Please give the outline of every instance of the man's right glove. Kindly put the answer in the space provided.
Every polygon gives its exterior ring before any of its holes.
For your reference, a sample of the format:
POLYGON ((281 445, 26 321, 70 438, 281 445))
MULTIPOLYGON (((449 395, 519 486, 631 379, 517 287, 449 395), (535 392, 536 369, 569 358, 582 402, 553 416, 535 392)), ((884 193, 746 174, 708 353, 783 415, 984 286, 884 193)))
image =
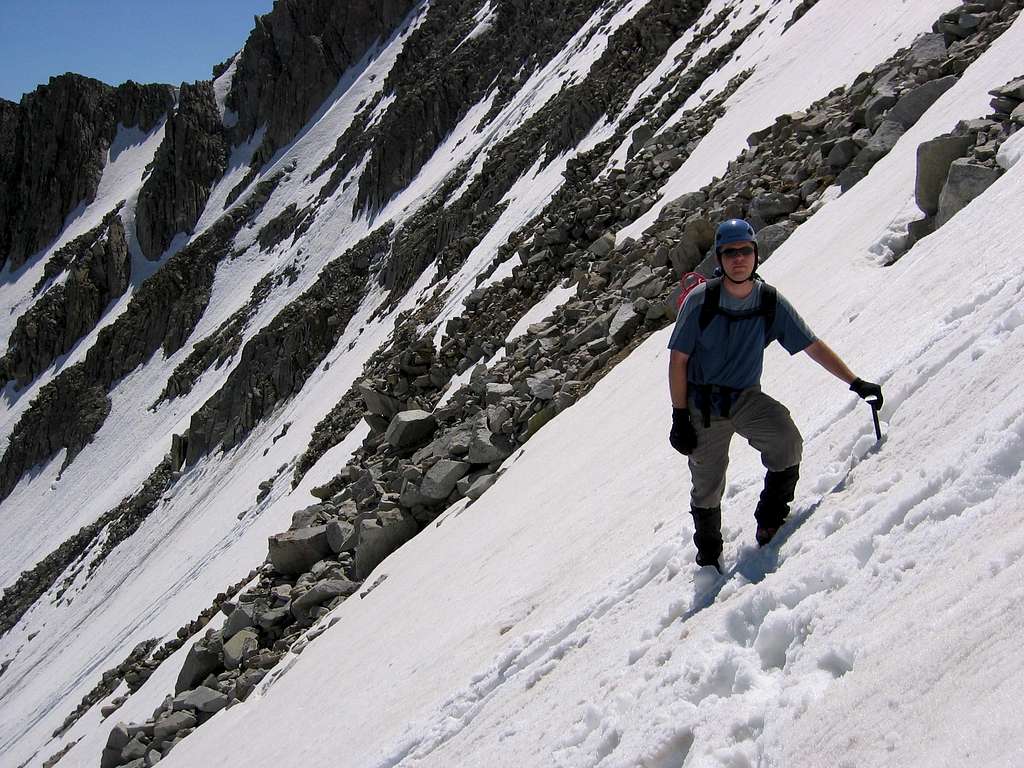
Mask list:
POLYGON ((857 378, 850 384, 850 390, 854 392, 860 397, 868 402, 876 411, 880 409, 883 403, 883 399, 881 387, 877 384, 857 378))
POLYGON ((697 434, 690 420, 688 408, 673 408, 672 428, 670 434, 670 443, 675 450, 684 455, 689 455, 697 448, 697 434))

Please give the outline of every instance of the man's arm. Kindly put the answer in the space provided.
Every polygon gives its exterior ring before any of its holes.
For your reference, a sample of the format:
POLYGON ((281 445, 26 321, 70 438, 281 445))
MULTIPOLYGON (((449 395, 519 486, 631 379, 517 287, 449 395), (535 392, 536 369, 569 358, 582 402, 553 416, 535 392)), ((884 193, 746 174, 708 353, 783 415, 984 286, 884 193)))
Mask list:
POLYGON ((687 408, 687 367, 689 355, 675 350, 670 350, 669 381, 671 400, 674 408, 687 408))
POLYGON ((819 339, 811 344, 804 350, 812 359, 826 370, 847 384, 852 384, 857 377, 848 367, 842 359, 824 342, 819 339))

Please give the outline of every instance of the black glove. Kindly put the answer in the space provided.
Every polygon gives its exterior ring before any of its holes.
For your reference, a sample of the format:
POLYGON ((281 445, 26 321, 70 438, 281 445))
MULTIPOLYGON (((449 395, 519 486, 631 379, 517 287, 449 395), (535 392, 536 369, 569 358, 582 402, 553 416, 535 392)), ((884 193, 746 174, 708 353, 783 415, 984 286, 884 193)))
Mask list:
POLYGON ((689 455, 696 449, 698 440, 696 432, 690 420, 688 408, 673 408, 672 428, 670 434, 670 443, 675 450, 684 455, 689 455))
POLYGON ((882 391, 880 385, 857 378, 850 384, 850 390, 854 392, 860 397, 868 402, 876 411, 881 408, 883 401, 882 391))

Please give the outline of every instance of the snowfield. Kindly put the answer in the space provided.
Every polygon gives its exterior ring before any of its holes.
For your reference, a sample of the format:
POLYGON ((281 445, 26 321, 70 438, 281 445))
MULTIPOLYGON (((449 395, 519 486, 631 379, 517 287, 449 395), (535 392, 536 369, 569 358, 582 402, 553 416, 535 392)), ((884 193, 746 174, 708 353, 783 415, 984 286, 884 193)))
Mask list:
MULTIPOLYGON (((160 765, 349 768, 684 768, 1024 765, 1024 737, 1016 707, 1024 671, 1024 531, 1019 514, 1024 478, 1024 271, 1016 224, 1024 219, 1024 130, 1003 148, 1006 173, 987 192, 892 265, 884 268, 912 218, 917 144, 988 111, 988 90, 1021 74, 1024 21, 1018 20, 851 191, 828 202, 783 245, 761 271, 859 375, 884 386, 883 439, 876 443, 868 407, 804 355, 789 357, 776 346, 766 358, 763 388, 789 406, 806 440, 801 478, 791 519, 769 548, 754 548, 754 509, 764 473, 756 452, 736 440, 723 507, 726 578, 710 583, 694 568, 687 465, 668 445, 667 343, 671 328, 656 333, 507 461, 501 479, 478 502, 459 502, 375 570, 372 593, 345 602, 323 621, 320 635, 288 656, 246 702, 218 714, 173 749, 160 765)), ((397 315, 433 292, 429 268, 390 315, 370 320, 385 294, 372 289, 331 354, 305 387, 237 448, 191 467, 132 538, 57 603, 45 596, 0 643, 0 755, 1 768, 35 766, 74 741, 60 768, 94 767, 114 721, 144 721, 171 689, 189 646, 182 647, 105 723, 96 706, 59 740, 50 736, 99 678, 144 639, 169 636, 265 558, 267 536, 287 528, 294 512, 314 502, 309 490, 333 476, 367 433, 363 423, 291 489, 291 468, 317 425, 389 335, 397 315), (257 484, 276 477, 270 496, 256 504, 257 484)), ((247 339, 315 280, 320 268, 369 231, 366 220, 351 220, 356 185, 338 191, 304 239, 222 265, 208 312, 185 348, 168 360, 159 354, 112 390, 112 414, 93 442, 59 478, 60 455, 2 502, 3 586, 139 486, 195 411, 224 382, 232 364, 207 372, 190 395, 146 411, 189 348, 244 303, 261 275, 298 263, 300 280, 273 293, 246 331, 247 339)), ((821 0, 781 41, 776 36, 796 1, 772 9, 753 54, 727 64, 700 93, 755 65, 754 73, 726 103, 728 112, 665 186, 663 204, 720 174, 754 130, 844 84, 926 30, 949 3, 821 0)), ((645 4, 619 2, 593 49, 570 45, 530 90, 484 127, 487 100, 474 109, 415 181, 378 219, 404 220, 442 182, 447 163, 482 157, 486 147, 587 71, 609 34, 645 4)), ((294 202, 301 207, 322 185, 307 178, 385 77, 408 33, 408 26, 350 74, 305 131, 265 172, 295 164, 261 215, 260 225, 294 202)), ((567 155, 523 175, 498 226, 450 281, 442 328, 506 237, 530 219, 557 190, 567 155)), ((163 127, 146 137, 128 135, 103 180, 104 200, 83 213, 61 241, 87 230, 115 201, 135 194, 163 127)), ((0 286, 3 309, 21 312, 45 261, 41 258, 0 286)), ((18 398, 8 392, 0 410, 0 434, 7 436, 49 372, 18 398)), ((515 337, 573 295, 558 287, 512 330, 515 337)), ((241 158, 210 197, 216 208, 245 171, 241 158)), ((603 120, 577 151, 612 136, 614 126, 603 120)), ((658 216, 659 204, 619 237, 641 232, 658 216)), ((487 35, 492 4, 482 4, 474 35, 487 35)), ((737 18, 749 22, 757 2, 743 0, 737 18)), ((104 318, 107 323, 126 306, 130 292, 104 318)))

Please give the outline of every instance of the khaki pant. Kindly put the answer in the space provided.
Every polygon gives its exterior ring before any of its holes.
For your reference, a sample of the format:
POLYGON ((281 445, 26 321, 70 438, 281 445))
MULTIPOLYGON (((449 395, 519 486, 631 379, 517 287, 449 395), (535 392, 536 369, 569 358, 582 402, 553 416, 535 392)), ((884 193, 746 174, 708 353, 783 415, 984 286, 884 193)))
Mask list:
POLYGON ((758 386, 742 391, 732 408, 729 419, 712 415, 710 427, 705 428, 703 414, 698 410, 691 397, 689 405, 691 418, 698 436, 697 448, 689 457, 692 486, 691 495, 691 507, 710 508, 719 506, 724 491, 729 460, 729 446, 734 433, 741 434, 755 450, 760 452, 763 465, 770 471, 777 472, 788 469, 800 463, 802 454, 802 438, 786 407, 761 391, 758 386))

